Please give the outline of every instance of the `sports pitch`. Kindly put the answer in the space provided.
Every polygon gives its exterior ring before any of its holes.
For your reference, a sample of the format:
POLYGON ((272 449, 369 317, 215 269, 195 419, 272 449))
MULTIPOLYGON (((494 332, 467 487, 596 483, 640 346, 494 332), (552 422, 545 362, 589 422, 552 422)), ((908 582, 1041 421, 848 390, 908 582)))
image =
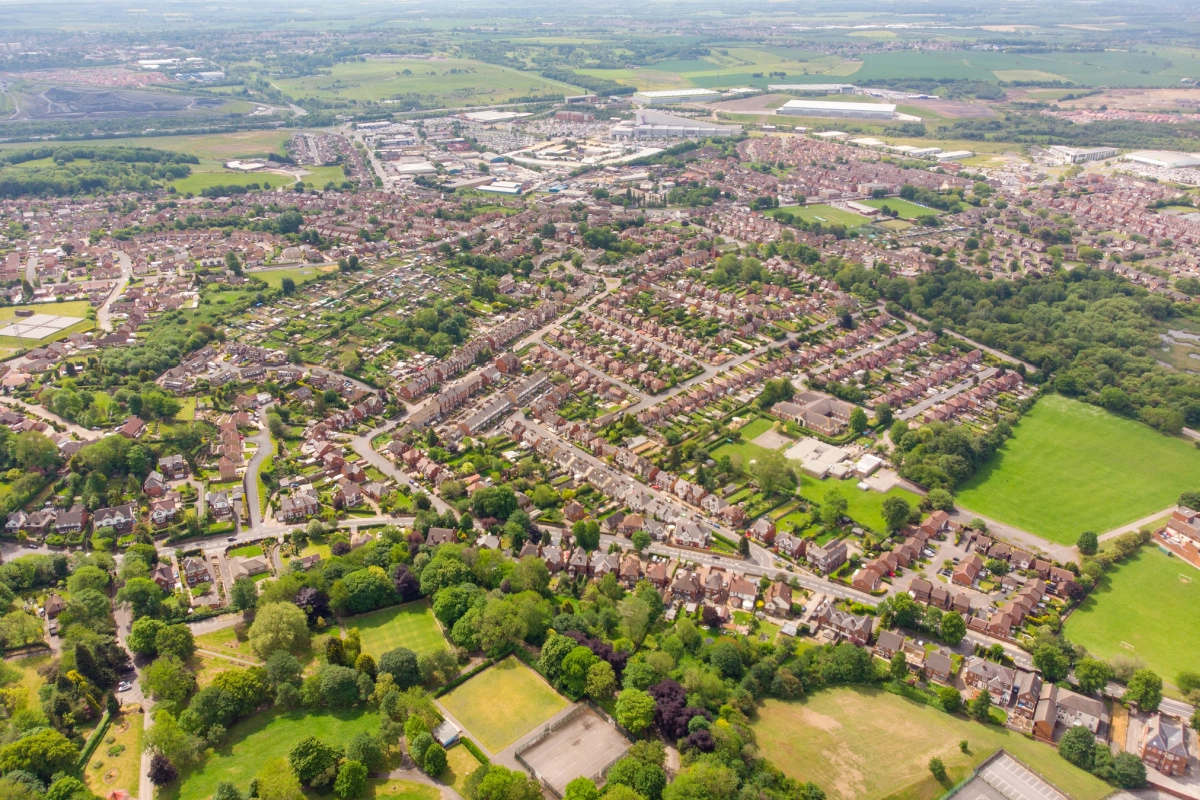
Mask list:
POLYGON ((1096 657, 1107 658, 1119 655, 1141 659, 1168 683, 1174 684, 1180 671, 1200 672, 1200 649, 1194 646, 1196 620, 1200 619, 1200 572, 1177 557, 1169 557, 1152 545, 1146 545, 1132 558, 1116 566, 1110 571, 1066 621, 1064 633, 1071 641, 1083 646, 1096 657))
POLYGON ((377 658, 383 653, 398 647, 405 647, 417 653, 438 651, 446 648, 446 643, 428 602, 423 600, 400 606, 384 609, 347 620, 346 628, 355 627, 359 629, 363 651, 377 658))
POLYGON ((16 318, 8 325, 0 329, 0 336, 4 336, 32 340, 40 340, 52 336, 73 325, 85 321, 83 318, 36 313, 31 316, 23 318, 16 318))
POLYGON ((568 702, 532 670, 513 657, 509 657, 469 680, 441 698, 440 703, 492 754, 498 753, 552 717, 567 706, 568 702))
POLYGON ((1200 452, 1182 439, 1165 436, 1145 425, 1062 396, 1052 395, 1043 398, 1014 428, 1014 434, 990 462, 959 491, 956 502, 964 508, 1063 544, 1073 544, 1084 529, 1102 533, 1169 508, 1182 492, 1200 487, 1200 452))

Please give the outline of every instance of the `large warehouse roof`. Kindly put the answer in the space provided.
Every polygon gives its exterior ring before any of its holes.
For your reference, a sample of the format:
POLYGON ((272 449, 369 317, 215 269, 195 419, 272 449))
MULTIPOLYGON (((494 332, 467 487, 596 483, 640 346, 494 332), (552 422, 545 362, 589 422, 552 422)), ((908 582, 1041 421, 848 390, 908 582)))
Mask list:
POLYGON ((881 113, 895 114, 896 104, 866 103, 796 99, 787 102, 778 110, 783 111, 787 110, 798 111, 806 110, 832 112, 855 113, 881 113))
POLYGON ((640 97, 653 99, 658 98, 675 98, 716 95, 720 93, 713 90, 700 88, 688 88, 682 89, 643 91, 636 92, 635 97, 640 97))
POLYGON ((1180 152, 1145 150, 1128 153, 1123 159, 1145 165, 1171 169, 1200 166, 1200 154, 1191 154, 1180 152))

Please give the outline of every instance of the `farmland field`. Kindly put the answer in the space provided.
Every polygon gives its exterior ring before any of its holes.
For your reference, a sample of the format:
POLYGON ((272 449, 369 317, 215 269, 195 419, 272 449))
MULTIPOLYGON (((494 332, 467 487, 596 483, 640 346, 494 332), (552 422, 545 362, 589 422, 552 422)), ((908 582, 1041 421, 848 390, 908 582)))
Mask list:
POLYGON ((568 706, 568 701, 556 692, 536 673, 513 657, 509 657, 469 680, 441 698, 441 702, 467 730, 476 739, 491 753, 497 753, 568 706))
POLYGON ((1194 621, 1200 618, 1200 572, 1177 557, 1170 557, 1151 545, 1142 547, 1137 555, 1111 569, 1066 621, 1065 635, 1097 657, 1106 658, 1118 655, 1131 656, 1141 659, 1169 683, 1174 684, 1180 671, 1200 672, 1200 649, 1180 645, 1194 638, 1194 621), (1181 580, 1180 575, 1190 579, 1190 583, 1181 580))
POLYGON ((1172 506, 1181 492, 1200 486, 1200 452, 1181 439, 1167 437, 1140 423, 1112 415, 1104 410, 1056 395, 1045 397, 1015 426, 1014 433, 989 464, 977 473, 957 495, 960 506, 1034 533, 1057 543, 1072 544, 1084 529, 1101 533, 1172 506))
POLYGON ((543 78, 537 75, 472 60, 447 58, 436 60, 415 59, 354 61, 335 65, 328 73, 277 81, 277 87, 294 98, 336 99, 378 102, 413 95, 431 96, 450 106, 490 104, 534 94, 574 94, 577 88, 543 78))
POLYGON ((377 658, 383 653, 398 647, 406 647, 418 653, 445 649, 446 643, 427 600, 422 600, 401 606, 390 608, 351 618, 346 621, 346 628, 357 627, 360 632, 363 651, 377 658))
POLYGON ((220 781, 232 781, 243 793, 265 764, 276 759, 284 759, 295 744, 308 735, 317 735, 329 743, 344 743, 360 732, 374 733, 378 726, 378 714, 358 710, 344 711, 283 712, 273 710, 255 715, 231 728, 226 738, 202 767, 182 775, 179 781, 155 792, 161 800, 209 800, 220 781))
POLYGON ((933 800, 966 775, 970 769, 1001 747, 1058 786, 1075 800, 1099 800, 1111 792, 1110 786, 1066 762, 1055 749, 996 725, 982 725, 877 689, 838 688, 815 693, 802 701, 766 700, 754 725, 762 753, 788 775, 802 781, 813 781, 825 791, 831 800, 876 800, 889 797, 910 800, 933 800), (948 775, 946 784, 938 784, 926 766, 934 755, 944 760, 948 775), (960 753, 959 741, 969 741, 969 754, 960 753))
MULTIPOLYGON (((241 157, 264 156, 270 153, 283 154, 285 144, 294 133, 294 129, 283 129, 176 136, 133 137, 105 139, 95 144, 107 147, 147 147, 196 155, 203 164, 222 165, 226 161, 241 157)), ((29 143, 5 143, 0 148, 29 148, 29 143)))

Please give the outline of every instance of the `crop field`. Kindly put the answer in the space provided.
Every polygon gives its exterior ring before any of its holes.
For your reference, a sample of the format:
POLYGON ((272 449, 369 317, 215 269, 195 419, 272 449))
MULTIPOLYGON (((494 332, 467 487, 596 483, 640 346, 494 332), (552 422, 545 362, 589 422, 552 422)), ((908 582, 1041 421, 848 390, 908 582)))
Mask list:
POLYGON ((405 647, 418 653, 436 651, 446 648, 446 643, 428 601, 423 600, 400 606, 377 611, 347 620, 346 627, 357 627, 360 632, 363 651, 377 658, 383 653, 398 647, 405 647))
POLYGON ((276 85, 284 92, 294 98, 336 99, 380 102, 413 95, 432 97, 449 106, 501 103, 512 98, 538 94, 571 94, 579 92, 578 88, 546 79, 537 75, 472 60, 447 58, 435 60, 374 60, 337 64, 328 73, 278 81, 276 85))
MULTIPOLYGON (((99 146, 126 147, 147 147, 196 155, 201 161, 201 167, 205 164, 219 166, 225 162, 239 157, 262 156, 272 153, 284 154, 284 146, 296 129, 263 130, 177 136, 153 136, 104 139, 93 143, 99 146)), ((31 147, 29 143, 8 143, 0 145, 4 149, 14 148, 19 149, 31 147)))
POLYGON ((498 753, 566 707, 569 703, 532 670, 513 657, 509 657, 469 680, 441 698, 441 702, 491 754, 498 753))
POLYGON ((900 219, 914 219, 924 216, 940 216, 943 212, 937 209, 920 205, 898 197, 890 197, 879 199, 868 199, 860 201, 864 204, 881 209, 885 206, 898 213, 900 219))
POLYGON ((698 59, 658 62, 645 69, 582 69, 579 73, 604 78, 643 90, 679 88, 694 86, 706 88, 727 88, 737 86, 752 86, 764 88, 770 83, 805 82, 824 82, 827 71, 842 63, 840 57, 782 47, 755 47, 736 46, 714 48, 709 55, 698 59), (771 72, 785 72, 786 78, 766 76, 771 72))
POLYGON ((1200 619, 1200 572, 1179 558, 1167 555, 1152 545, 1141 547, 1137 555, 1111 569, 1067 620, 1064 633, 1072 641, 1086 647, 1091 654, 1101 658, 1123 655, 1140 659, 1173 685, 1181 671, 1200 672, 1200 649, 1183 645, 1195 638, 1195 620, 1200 619))
POLYGON ((1140 423, 1113 415, 1101 409, 1056 395, 1045 397, 1015 426, 1014 434, 994 458, 959 491, 957 501, 963 507, 1063 544, 1072 544, 1084 529, 1102 533, 1172 506, 1181 492, 1200 486, 1200 452, 1182 439, 1167 437, 1140 423))
POLYGON ((378 715, 360 710, 341 711, 284 712, 273 710, 255 715, 233 726, 225 739, 201 767, 181 775, 180 780, 155 792, 160 800, 209 800, 220 781, 232 781, 243 793, 265 764, 276 759, 285 759, 294 745, 306 736, 315 735, 330 743, 346 742, 359 732, 374 733, 378 727, 378 715))
POLYGON ((801 701, 766 700, 754 724, 760 749, 791 778, 817 783, 832 800, 878 800, 883 797, 928 800, 939 797, 988 756, 1002 747, 1077 800, 1099 800, 1110 793, 1111 786, 1065 761, 1055 749, 997 725, 982 725, 880 690, 841 687, 814 693, 801 701), (938 783, 928 771, 928 761, 935 756, 942 759, 947 769, 947 783, 938 783), (959 752, 959 741, 969 742, 969 753, 959 752))

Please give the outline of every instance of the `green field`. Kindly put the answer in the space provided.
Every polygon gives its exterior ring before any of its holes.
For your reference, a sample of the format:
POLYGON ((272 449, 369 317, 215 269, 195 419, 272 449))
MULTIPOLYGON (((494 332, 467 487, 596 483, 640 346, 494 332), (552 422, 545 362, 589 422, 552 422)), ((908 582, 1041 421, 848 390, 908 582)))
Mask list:
MULTIPOLYGON (((437 787, 427 784, 410 781, 394 779, 369 779, 367 785, 367 789, 359 800, 377 800, 383 798, 397 798, 397 800, 441 800, 441 792, 437 787)), ((312 793, 305 796, 316 796, 312 793)))
POLYGON ((481 673, 442 697, 440 701, 480 744, 493 754, 498 753, 566 707, 569 703, 544 681, 539 675, 515 658, 509 657, 481 673))
POLYGON ((281 287, 283 279, 287 277, 292 278, 297 287, 309 282, 322 273, 332 270, 332 268, 320 268, 312 266, 257 270, 247 274, 267 283, 270 288, 277 289, 281 287))
POLYGON ((418 653, 445 649, 446 643, 428 601, 422 600, 401 606, 385 609, 349 619, 345 623, 346 628, 357 627, 360 632, 363 651, 377 658, 383 653, 398 647, 406 647, 418 653))
POLYGON ((939 210, 917 204, 898 197, 891 197, 879 199, 867 199, 858 202, 877 208, 881 208, 886 205, 891 210, 898 213, 900 219, 915 219, 922 216, 940 216, 943 212, 939 210))
POLYGON ((243 793, 265 764, 275 759, 285 759, 293 746, 306 736, 315 735, 325 741, 339 746, 359 732, 376 733, 379 718, 376 714, 359 710, 333 712, 323 711, 282 713, 276 709, 255 715, 231 728, 225 740, 203 766, 182 776, 179 781, 157 791, 158 800, 209 800, 220 781, 233 781, 243 793))
POLYGON ((481 762, 462 744, 458 744, 447 750, 447 769, 437 779, 450 786, 462 796, 465 796, 464 789, 465 782, 468 776, 481 766, 481 762))
POLYGON ((1174 684, 1180 671, 1200 671, 1200 648, 1185 645, 1195 639, 1195 623, 1200 617, 1200 572, 1179 558, 1168 556, 1152 545, 1143 547, 1136 556, 1112 569, 1066 621, 1065 634, 1070 640, 1087 648, 1090 653, 1101 658, 1123 655, 1141 659, 1168 682, 1174 684))
POLYGON ((808 499, 823 502, 830 490, 836 488, 847 501, 847 515, 857 523, 881 532, 886 530, 886 524, 882 515, 882 504, 886 498, 894 496, 904 498, 911 507, 916 507, 922 499, 916 494, 895 486, 886 493, 870 490, 863 491, 857 488, 854 480, 840 480, 833 478, 818 480, 804 474, 801 479, 801 495, 808 499))
POLYGON ((206 171, 204 172, 194 172, 187 177, 176 181, 172 184, 177 192, 198 194, 202 190, 216 186, 249 186, 256 183, 259 187, 269 186, 276 189, 282 186, 293 186, 296 182, 296 177, 272 172, 206 171))
POLYGON ((501 103, 512 98, 538 94, 573 94, 579 92, 577 88, 543 78, 535 74, 467 59, 446 58, 435 60, 410 59, 353 61, 337 64, 326 73, 277 81, 275 86, 294 98, 310 98, 380 102, 415 95, 435 98, 449 106, 501 103))
POLYGON ((965 508, 1063 544, 1072 544, 1084 529, 1102 533, 1174 505, 1180 493, 1200 486, 1200 452, 1182 440, 1165 436, 1140 423, 1110 414, 1104 410, 1053 394, 1042 399, 1015 427, 1013 436, 986 467, 979 471, 958 494, 958 503, 965 508))
POLYGON ((113 721, 103 740, 94 752, 83 772, 84 783, 94 794, 104 797, 115 790, 124 790, 132 795, 136 795, 140 781, 141 738, 143 729, 144 717, 140 706, 128 706, 113 721), (108 755, 109 749, 119 747, 125 748, 113 756, 108 755))
POLYGON ((868 224, 871 220, 865 216, 831 207, 823 204, 794 207, 783 207, 790 213, 809 222, 817 221, 824 225, 841 224, 848 228, 855 228, 868 224))
POLYGON ((813 781, 825 791, 830 800, 875 800, 888 797, 909 800, 934 800, 969 773, 970 769, 1001 747, 1039 773, 1076 800, 1102 800, 1113 788, 1065 761, 1054 748, 997 725, 982 725, 877 689, 841 688, 819 691, 802 701, 788 702, 766 699, 754 724, 760 749, 786 775, 802 781, 813 781), (944 785, 934 780, 927 767, 930 757, 942 758, 949 777, 944 785), (960 753, 959 741, 969 741, 969 754, 960 753))

